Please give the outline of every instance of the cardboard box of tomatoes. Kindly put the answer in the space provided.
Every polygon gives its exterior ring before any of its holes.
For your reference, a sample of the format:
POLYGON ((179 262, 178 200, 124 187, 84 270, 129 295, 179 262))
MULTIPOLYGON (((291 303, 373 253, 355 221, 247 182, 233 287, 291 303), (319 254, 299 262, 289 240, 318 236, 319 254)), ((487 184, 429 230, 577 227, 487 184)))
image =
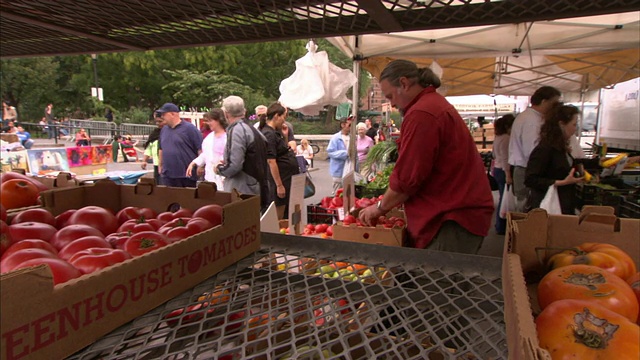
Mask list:
POLYGON ((395 209, 386 214, 382 222, 374 227, 363 226, 356 224, 358 212, 357 210, 351 215, 349 215, 342 221, 333 226, 333 239, 336 240, 365 243, 392 246, 402 247, 406 238, 406 219, 403 211, 395 209))
POLYGON ((510 212, 503 256, 502 282, 505 304, 505 317, 509 355, 509 359, 551 359, 550 354, 539 346, 539 341, 533 314, 539 311, 535 286, 527 286, 545 274, 545 261, 552 255, 566 248, 571 248, 588 242, 610 244, 616 246, 631 256, 638 268, 640 263, 640 220, 632 219, 616 218, 611 207, 586 206, 580 216, 556 215, 548 215, 543 209, 536 209, 526 214, 510 212))
POLYGON ((112 330, 158 306, 259 249, 260 245, 259 197, 217 192, 213 184, 202 183, 195 189, 163 187, 150 184, 120 185, 108 180, 101 180, 92 185, 54 190, 43 193, 43 206, 55 215, 70 209, 77 209, 90 205, 104 207, 115 212, 128 206, 147 207, 159 213, 180 207, 196 210, 204 205, 217 204, 223 206, 223 221, 220 225, 153 251, 55 286, 49 268, 44 266, 19 270, 0 276, 1 336, 1 359, 59 359, 70 355, 95 341, 112 330))

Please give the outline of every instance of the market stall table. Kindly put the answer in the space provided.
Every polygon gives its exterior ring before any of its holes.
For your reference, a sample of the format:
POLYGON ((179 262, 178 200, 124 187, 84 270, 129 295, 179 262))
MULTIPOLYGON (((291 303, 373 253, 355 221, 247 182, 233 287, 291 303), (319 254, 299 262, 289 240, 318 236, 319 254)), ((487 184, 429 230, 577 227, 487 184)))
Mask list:
POLYGON ((505 359, 507 350, 503 312, 504 304, 501 286, 501 259, 469 255, 341 242, 297 236, 262 233, 262 249, 188 291, 114 331, 71 357, 71 359, 245 359, 272 359, 319 358, 334 359, 429 359, 433 358, 480 359, 505 359), (332 277, 313 274, 320 267, 340 265, 340 261, 361 264, 373 271, 354 278, 352 274, 335 272, 332 277))

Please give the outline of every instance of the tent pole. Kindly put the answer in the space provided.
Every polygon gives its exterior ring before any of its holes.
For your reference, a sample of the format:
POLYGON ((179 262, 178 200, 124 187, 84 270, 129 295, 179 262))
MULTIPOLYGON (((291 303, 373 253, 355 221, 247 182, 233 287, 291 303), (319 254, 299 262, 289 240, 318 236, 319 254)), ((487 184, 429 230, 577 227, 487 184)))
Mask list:
POLYGON ((580 146, 583 129, 584 117, 585 95, 586 90, 589 79, 589 74, 585 74, 584 76, 583 74, 583 84, 581 88, 580 95, 581 106, 580 113, 581 111, 579 129, 578 139, 578 143, 580 146))
POLYGON ((350 160, 350 171, 355 171, 357 159, 357 151, 356 138, 357 134, 356 127, 358 121, 359 101, 359 93, 360 81, 359 81, 361 66, 361 59, 359 45, 361 37, 357 34, 354 39, 355 43, 354 45, 353 72, 357 80, 353 87, 352 98, 352 113, 353 119, 351 123, 349 147, 348 152, 350 160))

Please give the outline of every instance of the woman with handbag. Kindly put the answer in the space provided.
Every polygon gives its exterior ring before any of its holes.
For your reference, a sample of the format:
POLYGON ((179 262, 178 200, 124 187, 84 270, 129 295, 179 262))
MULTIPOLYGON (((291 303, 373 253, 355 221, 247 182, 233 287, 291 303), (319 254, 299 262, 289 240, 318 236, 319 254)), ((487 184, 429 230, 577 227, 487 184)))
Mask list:
POLYGON ((510 166, 508 162, 510 134, 513 123, 515 118, 512 114, 508 114, 497 119, 494 124, 495 132, 495 137, 493 145, 493 155, 494 159, 493 176, 497 183, 500 197, 496 211, 496 218, 495 227, 497 235, 504 235, 506 231, 506 219, 500 216, 502 209, 502 204, 505 191, 511 191, 510 185, 512 184, 512 180, 510 166))
POLYGON ((550 204, 563 214, 575 215, 575 184, 584 182, 584 173, 576 171, 578 163, 590 168, 598 167, 598 159, 574 159, 571 155, 571 150, 569 146, 569 139, 576 131, 579 112, 578 107, 557 103, 544 117, 544 123, 541 128, 539 144, 534 149, 531 154, 527 165, 525 177, 525 185, 531 190, 527 205, 527 210, 539 207, 549 191, 549 198, 552 198, 553 192, 557 192, 557 197, 559 204, 550 204))
POLYGON ((268 107, 266 114, 260 115, 259 129, 266 138, 267 158, 271 176, 269 178, 271 201, 275 202, 279 219, 284 219, 288 218, 288 208, 292 176, 299 173, 299 166, 294 152, 288 144, 281 131, 283 125, 287 116, 287 108, 279 103, 275 103, 268 107))

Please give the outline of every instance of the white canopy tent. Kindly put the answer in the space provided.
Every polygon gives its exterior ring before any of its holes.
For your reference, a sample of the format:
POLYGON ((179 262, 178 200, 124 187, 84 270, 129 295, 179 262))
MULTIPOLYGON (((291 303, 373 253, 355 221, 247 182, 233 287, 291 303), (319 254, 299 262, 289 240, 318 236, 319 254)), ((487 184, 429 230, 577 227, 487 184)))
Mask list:
POLYGON ((362 66, 377 77, 386 64, 394 59, 408 59, 426 67, 435 61, 444 70, 442 78, 445 95, 497 94, 530 96, 539 86, 548 85, 556 87, 564 93, 594 90, 640 76, 640 12, 625 13, 546 21, 392 33, 337 37, 328 39, 345 54, 361 61, 362 66))

